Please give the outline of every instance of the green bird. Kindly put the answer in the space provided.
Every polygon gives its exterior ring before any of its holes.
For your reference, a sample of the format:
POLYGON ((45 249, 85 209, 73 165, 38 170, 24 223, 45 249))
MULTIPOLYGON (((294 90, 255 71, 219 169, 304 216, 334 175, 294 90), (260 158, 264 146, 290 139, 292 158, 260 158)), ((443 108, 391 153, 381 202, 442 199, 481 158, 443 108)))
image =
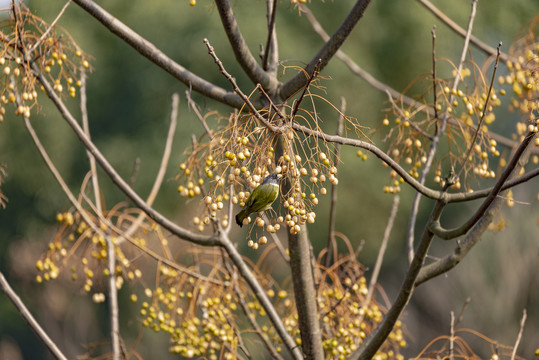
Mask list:
POLYGON ((241 211, 235 217, 237 224, 242 227, 244 219, 248 217, 253 213, 260 213, 270 208, 272 204, 277 198, 279 195, 279 181, 280 175, 274 173, 267 176, 260 185, 255 188, 250 195, 245 203, 245 205, 241 211))

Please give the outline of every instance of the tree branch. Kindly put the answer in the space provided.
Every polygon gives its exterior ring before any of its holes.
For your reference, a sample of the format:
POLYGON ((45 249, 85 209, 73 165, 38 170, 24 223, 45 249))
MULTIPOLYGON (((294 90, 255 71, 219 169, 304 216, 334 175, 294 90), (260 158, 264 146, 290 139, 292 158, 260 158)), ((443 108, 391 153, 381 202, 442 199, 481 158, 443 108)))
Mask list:
MULTIPOLYGON (((462 37, 466 37, 466 30, 464 29, 446 15, 428 0, 419 0, 417 1, 426 8, 435 16, 448 26, 450 28, 462 37)), ((497 52, 495 48, 488 45, 476 37, 472 35, 470 38, 470 42, 478 48, 488 55, 492 56, 496 56, 497 52)), ((502 52, 500 55, 500 59, 504 62, 510 61, 517 62, 518 60, 511 56, 507 54, 502 52)))
POLYGON ((203 79, 172 60, 154 45, 131 29, 98 5, 93 0, 72 0, 100 22, 109 30, 127 43, 142 55, 170 74, 174 77, 203 95, 215 100, 233 107, 240 108, 243 104, 242 100, 236 95, 203 79))
POLYGON ((255 84, 260 83, 269 93, 273 94, 276 90, 279 84, 276 78, 268 74, 258 63, 250 51, 248 46, 244 39, 237 23, 232 9, 229 0, 217 0, 215 1, 223 26, 223 28, 229 40, 232 49, 235 55, 236 59, 252 82, 255 84))
POLYGON ((275 29, 276 9, 278 0, 267 0, 267 15, 268 35, 263 55, 263 69, 269 73, 273 76, 277 75, 276 74, 279 63, 278 62, 278 48, 276 28, 275 29))
MULTIPOLYGON (((329 215, 328 238, 326 247, 325 264, 325 269, 329 268, 331 260, 331 255, 332 245, 336 247, 335 230, 336 214, 337 198, 338 194, 336 185, 332 184, 331 189, 331 195, 329 215)), ((341 98, 340 114, 337 121, 338 125, 336 135, 341 136, 343 131, 344 125, 344 114, 346 111, 346 101, 344 97, 341 98)), ((338 167, 339 161, 340 147, 340 143, 335 145, 334 159, 334 163, 336 167, 338 167)))
MULTIPOLYGON (((400 315, 408 303, 413 293, 415 284, 416 278, 423 264, 434 235, 426 226, 421 240, 417 248, 412 262, 402 284, 396 299, 380 325, 369 336, 350 357, 351 360, 368 360, 372 359, 376 352, 387 338, 394 326, 400 315)), ((437 201, 435 204, 430 216, 430 220, 434 221, 438 220, 445 205, 442 201, 437 201)))
POLYGON ((38 67, 34 63, 33 70, 36 76, 44 88, 47 94, 59 111, 62 116, 73 130, 85 148, 89 150, 99 164, 111 179, 118 187, 125 194, 144 212, 157 223, 175 235, 190 242, 205 246, 212 246, 220 244, 219 239, 214 236, 207 236, 192 232, 179 226, 148 205, 121 177, 91 140, 87 136, 49 83, 40 72, 38 67))
POLYGON ((518 164, 523 154, 527 147, 532 141, 536 134, 534 130, 533 132, 528 132, 521 144, 517 149, 513 157, 500 177, 497 182, 481 205, 470 219, 465 223, 459 227, 453 229, 447 230, 440 225, 439 221, 431 223, 430 228, 435 234, 437 236, 442 239, 447 240, 453 239, 466 233, 479 221, 493 201, 494 201, 503 188, 503 185, 511 175, 518 164))
MULTIPOLYGON (((425 165, 422 170, 419 182, 423 185, 429 172, 436 153, 439 142, 442 136, 445 132, 450 115, 448 111, 446 111, 443 116, 440 123, 436 122, 436 132, 430 146, 425 165)), ((472 2, 466 35, 457 70, 453 83, 452 88, 453 91, 450 96, 448 103, 451 104, 454 98, 453 92, 457 90, 460 80, 460 76, 468 50, 468 47, 471 34, 476 13, 477 4, 477 0, 473 0, 472 2)), ((420 201, 421 201, 421 194, 416 193, 413 201, 408 228, 407 236, 408 236, 407 242, 408 258, 411 263, 413 256, 413 248, 415 229, 415 224, 420 201)), ((449 185, 449 181, 442 191, 445 194, 449 185)), ((435 32, 433 32, 433 47, 435 44, 435 32)), ((433 74, 435 74, 435 70, 433 70, 433 74)))
MULTIPOLYGON (((296 360, 302 360, 303 358, 300 349, 288 333, 279 315, 273 306, 265 291, 260 285, 256 278, 245 262, 236 248, 235 244, 232 243, 224 231, 219 231, 222 246, 228 254, 240 274, 246 281, 266 312, 274 327, 288 349, 296 360)), ((217 224, 218 228, 220 228, 219 222, 217 224)))
POLYGON ((338 29, 311 60, 305 68, 305 72, 299 72, 292 78, 282 85, 279 91, 281 99, 285 100, 290 97, 307 83, 308 78, 305 74, 312 74, 320 59, 321 60, 320 69, 321 70, 326 66, 348 37, 364 13, 371 0, 358 0, 346 18, 338 29))
POLYGON ((20 315, 21 315, 28 325, 56 359, 63 360, 67 360, 67 358, 61 351, 35 319, 20 298, 11 287, 1 271, 0 274, 0 288, 17 309, 20 315))

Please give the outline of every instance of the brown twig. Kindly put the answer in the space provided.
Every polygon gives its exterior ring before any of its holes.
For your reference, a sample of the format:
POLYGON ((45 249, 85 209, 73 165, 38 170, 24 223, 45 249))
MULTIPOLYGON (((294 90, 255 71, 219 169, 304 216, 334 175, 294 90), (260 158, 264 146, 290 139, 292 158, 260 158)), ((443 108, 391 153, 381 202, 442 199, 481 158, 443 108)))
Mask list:
POLYGON ((38 47, 48 35, 55 26, 56 24, 64 13, 68 6, 71 4, 72 0, 68 0, 64 6, 62 8, 56 17, 46 30, 32 47, 28 50, 28 55, 31 55, 38 47))
POLYGON ((440 238, 446 240, 451 240, 468 232, 481 218, 485 213, 488 208, 502 190, 504 184, 509 178, 520 161, 521 157, 528 146, 532 141, 536 134, 534 130, 533 132, 528 132, 521 144, 517 149, 511 160, 498 180, 495 185, 491 190, 489 194, 471 218, 459 227, 448 230, 442 227, 439 222, 432 223, 430 226, 431 230, 440 238))
POLYGON ((293 122, 296 115, 299 109, 299 107, 303 100, 307 91, 308 91, 309 87, 312 82, 316 77, 320 71, 321 59, 318 59, 318 61, 315 66, 312 72, 311 72, 300 96, 294 104, 293 109, 290 116, 290 121, 293 122))
MULTIPOLYGON (((499 61, 500 57, 500 50, 502 43, 500 42, 497 47, 497 54, 493 72, 484 107, 484 111, 482 111, 479 122, 475 131, 468 150, 459 169, 456 173, 454 179, 459 179, 460 176, 464 169, 465 165, 468 160, 471 153, 474 148, 475 142, 481 129, 482 124, 484 120, 484 118, 488 111, 488 106, 491 95, 499 61)), ((452 183, 456 180, 451 180, 452 183)))
MULTIPOLYGON (((325 264, 325 269, 329 268, 331 259, 331 253, 332 245, 335 245, 336 241, 335 236, 336 210, 337 200, 337 186, 332 184, 329 216, 328 233, 328 239, 326 247, 325 264)), ((341 136, 344 129, 344 114, 346 111, 346 101, 343 96, 341 99, 340 113, 338 118, 337 135, 341 136)), ((339 162, 340 144, 336 144, 335 147, 334 159, 333 163, 338 167, 339 162)))
POLYGON ((524 328, 525 323, 527 318, 527 312, 525 308, 523 311, 523 314, 520 322, 520 326, 517 338, 514 345, 511 356, 511 360, 514 360, 516 355, 517 349, 519 345, 522 335, 524 328))
POLYGON ((260 122, 270 129, 273 132, 278 133, 283 131, 280 128, 273 125, 262 116, 258 111, 250 100, 241 90, 238 86, 235 80, 227 71, 221 61, 217 56, 212 45, 209 43, 208 39, 204 38, 204 43, 207 47, 209 53, 219 68, 220 71, 231 84, 235 93, 240 96, 244 103, 260 122))
MULTIPOLYGON (((455 77, 453 81, 452 90, 448 103, 452 103, 454 99, 453 93, 456 93, 460 80, 461 74, 467 54, 470 39, 476 14, 477 0, 472 0, 471 8, 466 35, 456 73, 455 77)), ((429 149, 427 156, 427 160, 423 168, 420 176, 419 183, 423 185, 429 172, 435 157, 439 143, 445 131, 450 115, 446 110, 439 124, 436 124, 436 132, 429 149)), ((411 214, 409 220, 407 236, 407 245, 408 259, 411 264, 413 257, 413 248, 415 233, 415 227, 417 215, 422 194, 416 193, 413 201, 411 214)), ((443 188, 442 192, 445 193, 451 182, 447 182, 446 186, 443 188)), ((432 45, 436 45, 434 41, 432 45)))
POLYGON ((189 108, 193 110, 196 116, 203 126, 207 135, 212 139, 214 138, 212 130, 210 129, 201 113, 200 112, 197 105, 193 100, 191 97, 191 93, 190 89, 185 91, 187 101, 188 101, 189 108))
POLYGON ((455 329, 455 318, 454 313, 452 310, 450 313, 450 329, 449 348, 449 360, 453 360, 454 358, 454 349, 455 329))
POLYGON ((368 306, 373 295, 375 290, 375 286, 377 282, 378 278, 389 239, 394 223, 398 209, 400 198, 397 194, 393 200, 393 204, 384 233, 376 261, 369 284, 369 290, 365 302, 364 306, 368 306))

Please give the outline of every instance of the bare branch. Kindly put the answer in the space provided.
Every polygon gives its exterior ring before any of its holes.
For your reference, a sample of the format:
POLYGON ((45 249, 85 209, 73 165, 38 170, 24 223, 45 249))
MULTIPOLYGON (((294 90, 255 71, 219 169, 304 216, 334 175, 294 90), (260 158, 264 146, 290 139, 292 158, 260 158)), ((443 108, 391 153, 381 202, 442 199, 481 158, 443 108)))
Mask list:
POLYGON ((225 104, 238 108, 243 105, 242 100, 236 95, 203 79, 172 60, 154 45, 142 37, 134 31, 91 0, 72 0, 103 24, 109 30, 131 46, 142 55, 185 84, 191 87, 196 91, 210 98, 225 104))
MULTIPOLYGON (((332 243, 334 246, 336 242, 335 235, 336 210, 337 196, 337 187, 332 183, 331 194, 331 198, 329 215, 328 236, 328 241, 326 246, 325 265, 326 269, 330 267, 332 243)), ((344 125, 344 114, 346 111, 346 101, 344 97, 341 98, 340 114, 338 120, 337 132, 336 132, 338 136, 341 136, 343 131, 344 125)), ((335 147, 334 160, 333 162, 337 168, 339 163, 340 144, 336 144, 335 147)))
POLYGON ((456 172, 455 179, 458 179, 463 171, 466 163, 473 149, 478 135, 481 130, 481 126, 488 111, 488 106, 491 96, 492 89, 493 87, 498 65, 500 57, 500 50, 502 43, 500 42, 497 48, 497 55, 490 84, 485 102, 484 109, 482 113, 473 137, 471 141, 470 140, 470 145, 461 165, 460 169, 456 172))
POLYGON ((514 360, 516 355, 516 352, 520 342, 524 328, 525 323, 527 318, 527 313, 526 309, 524 309, 520 324, 519 332, 511 355, 511 360, 514 360))
POLYGON ((244 39, 237 23, 229 1, 230 0, 217 0, 215 1, 223 26, 223 28, 229 40, 232 49, 235 55, 236 59, 252 82, 255 84, 260 83, 265 89, 273 94, 279 85, 276 77, 270 76, 258 63, 250 51, 248 46, 244 39))
POLYGON ((241 90, 238 86, 235 80, 227 71, 221 61, 217 56, 212 46, 209 42, 208 39, 204 39, 204 43, 206 44, 209 53, 212 57, 219 68, 221 73, 226 77, 233 87, 235 93, 239 95, 240 97, 251 111, 256 117, 259 121, 269 128, 273 132, 281 132, 282 130, 268 122, 257 110, 253 104, 250 100, 241 90))
POLYGON ((143 199, 126 183, 94 144, 86 135, 75 119, 55 92, 51 85, 42 75, 36 65, 33 65, 33 69, 38 79, 43 86, 47 94, 82 143, 92 154, 100 165, 110 178, 118 187, 125 194, 143 211, 151 218, 166 229, 175 235, 188 241, 205 246, 210 246, 219 245, 219 239, 215 236, 207 236, 192 232, 181 227, 173 222, 151 207, 147 205, 143 199))
POLYGON ((324 352, 322 344, 322 334, 320 328, 320 322, 317 301, 315 296, 316 292, 311 264, 311 245, 307 233, 307 227, 304 225, 299 233, 289 234, 290 265, 298 318, 298 323, 302 342, 301 345, 306 359, 320 360, 324 360, 324 352))
POLYGON ((4 293, 17 309, 28 325, 56 359, 63 360, 67 360, 67 358, 39 324, 32 315, 20 298, 11 287, 1 271, 0 273, 0 287, 4 293))
POLYGON ((523 154, 527 147, 532 141, 536 134, 534 130, 533 132, 528 132, 521 144, 517 149, 510 162, 486 198, 478 209, 470 219, 465 223, 462 226, 449 230, 442 228, 439 222, 431 223, 430 228, 439 238, 446 240, 453 239, 466 233, 477 223, 485 213, 488 208, 502 190, 504 184, 509 178, 518 164, 523 154))
POLYGON ((49 26, 46 31, 45 31, 34 45, 29 49, 28 53, 29 55, 33 53, 48 35, 50 32, 55 26, 58 21, 64 13, 67 8, 71 3, 72 0, 68 0, 64 6, 62 8, 57 16, 49 26))
POLYGON ((455 328, 454 330, 455 322, 455 318, 454 313, 452 310, 450 313, 451 320, 450 325, 450 337, 449 342, 450 340, 449 349, 449 359, 452 360, 454 359, 454 348, 455 328))
MULTIPOLYGON (((312 74, 320 59, 321 59, 320 70, 324 68, 332 58, 342 45, 363 15, 371 1, 372 0, 357 0, 356 4, 353 7, 346 18, 337 30, 312 59, 304 69, 307 74, 312 74)), ((286 100, 305 85, 308 79, 303 72, 300 72, 291 79, 282 85, 279 92, 281 99, 286 100)))
POLYGON ((366 298, 364 306, 368 306, 372 298, 383 261, 383 259, 394 223, 398 209, 400 198, 400 196, 396 195, 393 200, 393 203, 389 218, 385 229, 383 238, 380 247, 375 265, 373 269, 372 275, 369 284, 369 291, 366 298))
MULTIPOLYGON (((220 231, 221 239, 221 243, 238 270, 239 273, 246 281, 264 309, 279 335, 288 349, 296 360, 302 360, 303 356, 300 349, 288 333, 279 315, 264 290, 259 283, 253 273, 242 258, 235 245, 230 240, 224 231, 220 231)), ((216 223, 217 227, 220 228, 220 224, 216 223)))
MULTIPOLYGON (((345 53, 341 50, 337 50, 336 56, 349 68, 351 72, 362 78, 374 88, 383 92, 389 93, 393 99, 398 100, 416 109, 423 111, 438 119, 438 112, 436 107, 425 106, 425 104, 405 95, 386 84, 380 81, 364 70, 345 53)), ((310 22, 313 28, 324 41, 328 41, 329 37, 325 31, 309 9, 305 6, 301 4, 301 8, 310 22)), ((511 148, 519 145, 518 143, 509 138, 493 132, 489 132, 489 136, 500 144, 511 148)), ((435 99, 436 97, 435 69, 433 79, 434 85, 433 89, 435 99)), ((435 54, 433 49, 433 62, 435 67, 435 54)), ((534 149, 534 153, 539 153, 539 149, 534 149)), ((449 119, 450 124, 454 122, 454 119, 449 119)), ((434 44, 435 32, 433 35, 433 46, 434 44)), ((473 132, 474 130, 473 126, 469 126, 473 132)), ((434 101, 435 106, 438 102, 434 101)), ((429 139, 433 136, 427 136, 429 139)))
MULTIPOLYGON (((409 301, 413 293, 415 285, 416 278, 424 262, 433 239, 434 235, 426 226, 423 234, 415 253, 414 258, 409 268, 396 299, 382 322, 365 340, 359 347, 349 358, 351 360, 371 360, 380 347, 389 335, 400 315, 409 301)), ((430 221, 436 221, 440 216, 445 205, 442 201, 437 201, 435 204, 430 216, 430 221)))
MULTIPOLYGON (((448 111, 446 111, 443 116, 440 123, 436 122, 436 132, 430 146, 425 165, 422 170, 419 181, 421 185, 423 185, 430 170, 433 161, 436 154, 439 142, 445 131, 450 115, 448 111)), ((461 78, 461 74, 465 59, 467 54, 469 42, 472 31, 476 13, 477 4, 477 0, 473 0, 472 3, 468 24, 467 31, 456 74, 453 82, 452 93, 449 99, 449 103, 452 103, 454 99, 453 93, 455 93, 461 78)), ((419 208, 419 204, 421 200, 421 194, 416 193, 413 202, 408 228, 407 237, 408 257, 410 264, 413 258, 413 247, 415 232, 415 226, 417 214, 419 208)), ((445 192, 449 186, 449 181, 442 191, 445 192)), ((434 40, 432 45, 435 45, 434 40)))
POLYGON ((193 100, 191 96, 190 90, 186 90, 185 92, 189 107, 193 110, 196 116, 202 124, 205 130, 207 135, 212 139, 213 139, 213 133, 212 131, 207 124, 204 118, 200 112, 197 105, 193 100))
POLYGON ((276 73, 278 65, 278 50, 277 35, 275 27, 277 0, 267 0, 267 9, 268 35, 265 49, 263 55, 262 65, 264 70, 272 74, 276 73))
MULTIPOLYGON (((443 22, 450 28, 462 37, 466 37, 466 30, 460 26, 435 6, 428 0, 417 0, 434 15, 443 22)), ((470 42, 488 55, 493 56, 497 55, 497 51, 495 48, 488 45, 483 42, 476 37, 472 35, 470 38, 470 42)), ((500 54, 500 58, 503 62, 507 62, 509 60, 516 62, 518 60, 511 56, 502 52, 500 54)))

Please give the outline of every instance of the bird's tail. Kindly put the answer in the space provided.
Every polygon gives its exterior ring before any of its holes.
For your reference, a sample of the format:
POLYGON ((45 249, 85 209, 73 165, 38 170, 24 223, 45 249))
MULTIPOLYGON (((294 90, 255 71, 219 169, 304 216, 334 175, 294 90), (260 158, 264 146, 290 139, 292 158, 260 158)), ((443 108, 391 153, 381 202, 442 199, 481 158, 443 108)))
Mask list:
POLYGON ((243 225, 243 221, 248 215, 246 211, 244 210, 242 210, 236 215, 235 220, 236 218, 236 222, 241 228, 243 225))

